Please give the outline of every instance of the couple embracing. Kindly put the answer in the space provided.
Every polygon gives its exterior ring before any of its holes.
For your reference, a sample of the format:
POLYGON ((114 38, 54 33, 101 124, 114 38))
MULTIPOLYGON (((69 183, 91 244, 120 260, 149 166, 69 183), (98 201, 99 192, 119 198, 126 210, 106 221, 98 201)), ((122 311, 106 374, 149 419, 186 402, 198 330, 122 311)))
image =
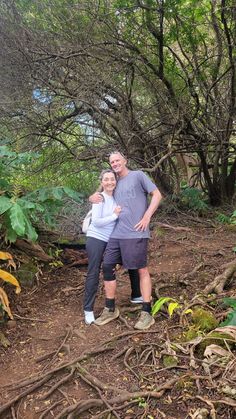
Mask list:
POLYGON ((96 193, 89 198, 92 203, 92 220, 87 232, 86 248, 89 261, 88 271, 85 285, 84 304, 85 324, 94 323, 101 326, 119 317, 119 310, 115 304, 116 286, 115 265, 120 264, 129 271, 132 292, 131 297, 132 302, 142 302, 142 310, 139 318, 134 327, 140 330, 145 330, 154 324, 154 319, 151 314, 151 295, 152 287, 151 280, 147 265, 148 240, 150 236, 149 227, 151 217, 159 205, 162 198, 161 193, 153 182, 140 170, 136 171, 128 170, 127 161, 124 155, 117 150, 110 154, 109 161, 111 168, 103 171, 100 178, 102 189, 102 193, 96 193), (99 281, 99 275, 101 264, 103 268, 105 295, 105 306, 101 315, 95 321, 93 309, 99 281), (151 197, 150 203, 147 202, 149 193, 151 197))

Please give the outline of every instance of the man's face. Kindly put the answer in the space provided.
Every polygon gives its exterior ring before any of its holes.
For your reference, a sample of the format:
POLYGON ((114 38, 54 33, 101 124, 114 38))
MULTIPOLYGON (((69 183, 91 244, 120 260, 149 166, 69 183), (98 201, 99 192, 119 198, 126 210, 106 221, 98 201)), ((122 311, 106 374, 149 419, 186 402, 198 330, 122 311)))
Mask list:
POLYGON ((123 172, 126 170, 126 166, 127 162, 125 158, 121 155, 118 153, 114 154, 112 154, 109 159, 110 165, 114 172, 118 174, 116 175, 122 176, 123 172))

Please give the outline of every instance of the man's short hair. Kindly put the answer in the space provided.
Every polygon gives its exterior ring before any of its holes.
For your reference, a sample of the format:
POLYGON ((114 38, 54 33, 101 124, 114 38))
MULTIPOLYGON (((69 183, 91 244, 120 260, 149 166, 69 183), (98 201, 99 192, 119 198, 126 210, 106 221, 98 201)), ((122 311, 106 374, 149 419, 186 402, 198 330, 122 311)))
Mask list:
POLYGON ((116 150, 110 153, 109 154, 108 158, 109 158, 113 155, 116 154, 120 154, 126 161, 127 159, 127 157, 120 151, 118 150, 116 150))

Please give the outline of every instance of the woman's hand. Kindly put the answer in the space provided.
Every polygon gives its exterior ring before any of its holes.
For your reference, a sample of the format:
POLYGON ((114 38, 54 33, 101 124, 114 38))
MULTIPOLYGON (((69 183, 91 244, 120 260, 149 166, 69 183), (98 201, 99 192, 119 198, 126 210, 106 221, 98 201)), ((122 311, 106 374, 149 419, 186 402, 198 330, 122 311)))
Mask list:
POLYGON ((118 217, 121 211, 121 206, 117 206, 116 208, 115 206, 114 212, 118 217))

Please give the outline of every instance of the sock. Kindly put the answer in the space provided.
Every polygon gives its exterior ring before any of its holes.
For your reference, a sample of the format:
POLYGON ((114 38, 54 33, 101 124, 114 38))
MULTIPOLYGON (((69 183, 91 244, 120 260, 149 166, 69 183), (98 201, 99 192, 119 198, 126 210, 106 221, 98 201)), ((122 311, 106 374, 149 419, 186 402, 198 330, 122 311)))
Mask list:
POLYGON ((150 315, 151 311, 151 303, 149 302, 150 303, 146 302, 143 302, 142 309, 142 311, 148 312, 150 315))
POLYGON ((105 301, 105 307, 109 309, 109 311, 110 311, 114 312, 115 310, 115 299, 106 298, 105 301))

